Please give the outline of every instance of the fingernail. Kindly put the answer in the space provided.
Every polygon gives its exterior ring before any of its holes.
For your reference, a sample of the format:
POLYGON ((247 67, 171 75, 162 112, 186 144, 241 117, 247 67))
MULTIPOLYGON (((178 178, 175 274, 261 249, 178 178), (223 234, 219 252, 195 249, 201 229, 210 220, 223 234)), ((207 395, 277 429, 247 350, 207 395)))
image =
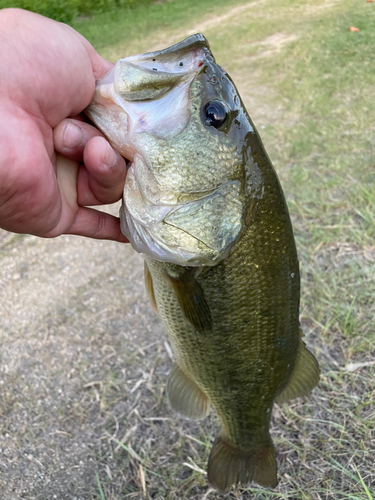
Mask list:
POLYGON ((104 164, 108 167, 113 167, 116 165, 117 161, 117 155, 109 144, 107 144, 107 148, 106 155, 104 162, 104 164))
POLYGON ((68 122, 65 128, 63 135, 63 143, 64 147, 69 148, 73 148, 81 144, 82 142, 82 130, 77 126, 73 124, 68 122))

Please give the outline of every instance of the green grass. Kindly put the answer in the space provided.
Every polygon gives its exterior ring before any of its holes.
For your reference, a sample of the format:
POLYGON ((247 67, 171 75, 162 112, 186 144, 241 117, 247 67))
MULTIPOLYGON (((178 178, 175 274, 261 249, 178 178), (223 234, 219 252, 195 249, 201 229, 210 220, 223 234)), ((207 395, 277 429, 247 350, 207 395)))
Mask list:
POLYGON ((215 2, 195 0, 180 0, 172 1, 156 2, 149 6, 140 6, 131 10, 119 10, 92 17, 91 19, 78 19, 71 25, 90 41, 101 54, 111 60, 130 54, 135 48, 142 47, 146 50, 156 43, 159 36, 171 34, 175 31, 181 32, 181 28, 191 23, 193 24, 201 18, 203 12, 205 16, 215 16, 221 11, 225 11, 231 6, 235 6, 246 1, 239 2, 235 0, 216 0, 215 2), (122 55, 118 53, 120 46, 123 51, 122 55))
MULTIPOLYGON (((267 0, 260 2, 182 0, 162 3, 130 13, 106 14, 74 25, 106 57, 112 59, 153 48, 163 42, 174 43, 197 27, 203 26, 217 60, 227 69, 237 83, 259 130, 282 181, 293 220, 302 269, 302 294, 301 317, 308 344, 316 351, 322 370, 321 385, 310 399, 276 408, 272 431, 279 454, 281 481, 275 492, 253 487, 228 494, 225 498, 367 500, 375 498, 374 448, 375 444, 375 366, 371 365, 375 352, 375 108, 374 87, 375 6, 362 0, 339 1, 267 0), (366 365, 353 371, 346 367, 359 361, 366 365), (247 5, 234 16, 226 15, 231 9, 247 5), (349 26, 357 26, 360 32, 349 32, 349 26)), ((216 433, 211 418, 194 427, 196 441, 185 437, 178 421, 169 425, 171 433, 180 432, 183 437, 169 456, 168 467, 164 468, 152 446, 135 448, 165 480, 145 475, 153 498, 220 498, 207 488, 204 475, 198 469, 204 469, 208 454, 207 445, 216 433), (188 454, 199 468, 189 472, 183 465, 188 454)), ((139 486, 129 493, 129 498, 142 498, 139 486)))
POLYGON ((105 496, 102 488, 101 483, 98 472, 96 470, 95 475, 95 476, 97 483, 97 485, 99 493, 100 497, 99 495, 100 500, 105 500, 105 496))

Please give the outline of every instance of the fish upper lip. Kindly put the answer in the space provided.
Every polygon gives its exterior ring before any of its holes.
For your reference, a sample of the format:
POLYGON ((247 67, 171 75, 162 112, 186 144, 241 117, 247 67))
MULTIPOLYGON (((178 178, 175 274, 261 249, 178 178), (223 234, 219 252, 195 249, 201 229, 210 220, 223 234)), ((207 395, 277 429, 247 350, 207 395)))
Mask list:
POLYGON ((138 61, 143 61, 149 59, 154 59, 158 58, 165 59, 177 58, 195 50, 202 49, 206 56, 206 58, 213 62, 215 61, 208 42, 202 33, 196 33, 173 45, 164 49, 130 57, 128 58, 129 62, 138 61))

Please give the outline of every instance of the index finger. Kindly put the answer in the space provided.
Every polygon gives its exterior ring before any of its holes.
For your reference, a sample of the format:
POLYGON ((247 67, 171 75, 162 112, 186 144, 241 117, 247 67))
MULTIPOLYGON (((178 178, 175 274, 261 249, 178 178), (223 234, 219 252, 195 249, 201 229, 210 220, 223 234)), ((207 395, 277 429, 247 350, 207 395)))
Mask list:
POLYGON ((61 121, 54 129, 54 147, 57 152, 70 159, 83 162, 83 155, 85 147, 89 140, 94 137, 104 137, 102 133, 95 127, 83 121, 83 115, 79 115, 74 118, 67 118, 61 121))

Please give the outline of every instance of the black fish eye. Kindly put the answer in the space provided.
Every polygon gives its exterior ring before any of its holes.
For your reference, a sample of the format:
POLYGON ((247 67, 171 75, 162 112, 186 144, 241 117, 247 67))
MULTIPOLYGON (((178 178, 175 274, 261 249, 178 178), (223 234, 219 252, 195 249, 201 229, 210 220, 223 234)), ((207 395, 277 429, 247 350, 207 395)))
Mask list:
POLYGON ((208 102, 204 107, 203 110, 203 115, 206 126, 213 126, 214 128, 218 128, 224 123, 226 119, 228 114, 226 106, 220 101, 216 100, 208 102))

